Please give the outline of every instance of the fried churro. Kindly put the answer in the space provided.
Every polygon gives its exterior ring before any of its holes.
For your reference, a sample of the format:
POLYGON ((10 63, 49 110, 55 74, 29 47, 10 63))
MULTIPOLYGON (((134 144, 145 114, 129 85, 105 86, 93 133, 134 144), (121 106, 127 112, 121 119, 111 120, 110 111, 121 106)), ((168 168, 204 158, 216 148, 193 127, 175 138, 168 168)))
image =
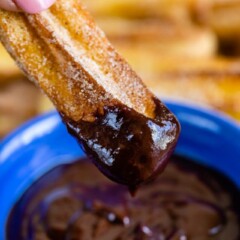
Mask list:
POLYGON ((120 183, 128 185, 132 190, 141 183, 152 178, 165 167, 168 157, 175 147, 179 131, 179 124, 171 112, 147 89, 138 76, 125 61, 115 50, 109 42, 102 31, 98 28, 89 14, 78 0, 57 0, 56 4, 48 10, 36 15, 30 15, 22 13, 12 13, 5 11, 0 11, 0 36, 1 40, 10 53, 30 79, 37 83, 54 103, 67 126, 70 133, 78 139, 99 169, 110 178, 120 183))

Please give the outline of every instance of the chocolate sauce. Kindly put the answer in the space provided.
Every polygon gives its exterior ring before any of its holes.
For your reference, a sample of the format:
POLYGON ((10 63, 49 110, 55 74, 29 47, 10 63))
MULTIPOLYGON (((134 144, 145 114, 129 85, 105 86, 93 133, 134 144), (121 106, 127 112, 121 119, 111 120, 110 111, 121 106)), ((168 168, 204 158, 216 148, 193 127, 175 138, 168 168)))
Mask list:
POLYGON ((62 115, 63 119, 67 126, 69 132, 79 140, 88 155, 103 174, 114 181, 128 186, 132 193, 138 185, 151 179, 163 170, 176 144, 180 130, 179 124, 175 117, 159 100, 155 99, 156 108, 155 111, 155 118, 151 119, 139 113, 134 110, 123 105, 103 107, 103 113, 95 113, 95 121, 91 122, 83 121, 75 122, 62 115))
POLYGON ((83 160, 67 165, 60 166, 52 170, 31 186, 13 208, 7 224, 7 240, 109 240, 203 240, 240 240, 240 191, 225 176, 188 160, 174 157, 163 174, 156 180, 143 185, 139 190, 135 198, 130 197, 126 187, 110 181, 106 178, 87 160, 83 160))

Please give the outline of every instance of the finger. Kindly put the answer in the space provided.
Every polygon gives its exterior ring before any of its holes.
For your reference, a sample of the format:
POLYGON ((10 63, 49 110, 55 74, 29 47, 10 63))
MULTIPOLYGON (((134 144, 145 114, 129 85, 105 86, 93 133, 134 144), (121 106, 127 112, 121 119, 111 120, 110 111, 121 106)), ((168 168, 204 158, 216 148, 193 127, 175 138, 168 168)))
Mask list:
POLYGON ((12 0, 0 0, 0 8, 11 11, 17 11, 19 10, 15 4, 14 4, 12 0))
MULTIPOLYGON (((50 7, 55 1, 56 0, 14 0, 15 4, 22 10, 28 13, 37 13, 42 11, 50 7)), ((11 0, 7 0, 9 1, 11 0)))

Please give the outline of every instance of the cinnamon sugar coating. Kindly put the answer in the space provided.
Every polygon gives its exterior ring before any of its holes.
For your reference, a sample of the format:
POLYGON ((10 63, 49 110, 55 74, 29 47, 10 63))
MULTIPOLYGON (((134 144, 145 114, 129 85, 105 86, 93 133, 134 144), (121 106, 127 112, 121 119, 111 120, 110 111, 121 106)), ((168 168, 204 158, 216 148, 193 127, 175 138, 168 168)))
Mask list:
POLYGON ((76 121, 83 119, 91 122, 94 112, 101 112, 104 106, 113 106, 117 103, 123 104, 148 117, 153 117, 155 106, 152 93, 148 90, 137 75, 126 62, 122 59, 109 42, 102 31, 97 27, 89 14, 78 0, 58 0, 54 6, 48 10, 36 15, 30 15, 22 13, 11 13, 0 9, 0 37, 2 42, 29 78, 38 84, 53 102, 59 111, 76 121))

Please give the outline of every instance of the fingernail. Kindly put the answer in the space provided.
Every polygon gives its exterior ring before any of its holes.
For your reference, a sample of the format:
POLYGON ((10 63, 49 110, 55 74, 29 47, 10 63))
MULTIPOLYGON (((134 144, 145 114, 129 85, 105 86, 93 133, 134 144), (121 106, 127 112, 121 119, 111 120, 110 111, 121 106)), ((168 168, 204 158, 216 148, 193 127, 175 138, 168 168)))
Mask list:
POLYGON ((24 11, 28 13, 38 13, 50 7, 55 1, 56 0, 15 0, 16 5, 24 11))

